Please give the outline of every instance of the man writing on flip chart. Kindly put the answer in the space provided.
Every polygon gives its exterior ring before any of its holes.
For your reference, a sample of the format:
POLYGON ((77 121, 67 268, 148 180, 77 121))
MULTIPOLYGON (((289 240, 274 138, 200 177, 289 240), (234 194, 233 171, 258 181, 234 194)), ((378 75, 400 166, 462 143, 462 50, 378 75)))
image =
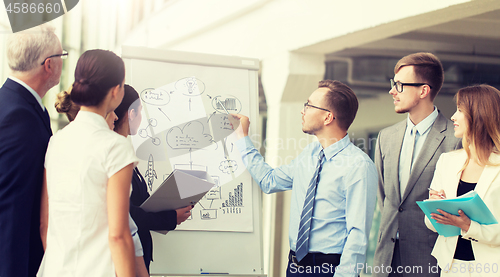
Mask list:
POLYGON ((354 119, 358 108, 358 100, 351 88, 337 81, 325 80, 318 83, 318 88, 310 96, 301 112, 303 121, 302 126, 303 132, 317 137, 318 141, 310 144, 289 164, 274 169, 267 164, 252 143, 248 136, 249 118, 242 115, 232 115, 240 121, 236 133, 240 139, 236 143, 249 172, 265 193, 271 193, 288 190, 292 190, 289 233, 290 251, 287 272, 287 276, 358 276, 359 265, 364 263, 376 200, 377 176, 375 165, 363 151, 351 143, 347 131, 354 119))

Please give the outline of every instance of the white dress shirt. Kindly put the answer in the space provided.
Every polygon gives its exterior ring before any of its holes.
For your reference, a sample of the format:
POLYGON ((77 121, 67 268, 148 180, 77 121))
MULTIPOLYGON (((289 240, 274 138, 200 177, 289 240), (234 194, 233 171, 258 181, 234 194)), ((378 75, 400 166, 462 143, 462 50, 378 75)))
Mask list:
POLYGON ((107 185, 109 178, 129 164, 135 165, 138 161, 131 143, 124 137, 110 130, 104 118, 92 112, 80 111, 74 121, 50 138, 45 160, 49 206, 49 220, 47 234, 47 247, 37 276, 72 276, 76 277, 97 276, 104 276, 115 277, 115 269, 112 260, 108 240, 109 229, 107 207, 107 185))
POLYGON ((131 216, 129 212, 129 226, 133 242, 135 251, 135 256, 138 257, 142 257, 143 255, 143 250, 142 246, 138 233, 138 228, 131 216))
POLYGON ((45 107, 42 102, 42 99, 39 94, 35 91, 29 86, 25 83, 16 77, 10 76, 8 78, 18 83, 27 89, 35 98, 41 107, 43 111, 45 111, 45 107))

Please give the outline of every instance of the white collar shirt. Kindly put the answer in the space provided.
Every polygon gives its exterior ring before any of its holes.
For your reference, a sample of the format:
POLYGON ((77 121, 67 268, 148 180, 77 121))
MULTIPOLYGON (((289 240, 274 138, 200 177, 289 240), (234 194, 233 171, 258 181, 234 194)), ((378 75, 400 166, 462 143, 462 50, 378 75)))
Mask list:
POLYGON ((131 163, 134 167, 138 160, 130 141, 124 137, 110 130, 105 120, 102 116, 92 112, 80 111, 74 121, 58 132, 51 138, 48 146, 45 163, 49 204, 49 221, 47 233, 47 247, 38 273, 38 277, 49 276, 115 276, 115 271, 110 251, 108 239, 107 190, 108 180, 119 171, 131 163))
POLYGON ((41 107, 43 112, 44 110, 45 112, 45 107, 42 102, 42 99, 38 93, 25 83, 16 77, 10 76, 8 78, 15 82, 19 83, 21 85, 27 89, 35 98, 41 107))

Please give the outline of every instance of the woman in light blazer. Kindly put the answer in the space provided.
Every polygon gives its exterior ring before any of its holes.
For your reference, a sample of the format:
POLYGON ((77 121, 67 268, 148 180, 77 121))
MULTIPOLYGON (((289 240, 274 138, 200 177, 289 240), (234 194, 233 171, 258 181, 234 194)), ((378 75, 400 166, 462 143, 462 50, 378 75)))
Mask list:
MULTIPOLYGON (((454 198, 474 189, 499 221, 500 219, 500 91, 488 85, 478 85, 460 89, 455 96, 457 106, 457 110, 451 119, 454 123, 455 136, 462 139, 463 149, 441 155, 437 163, 433 180, 431 184, 430 199, 454 198)), ((500 224, 483 225, 471 220, 459 209, 458 216, 450 214, 438 209, 439 214, 433 213, 431 217, 441 224, 453 225, 461 228, 461 236, 447 237, 439 236, 431 254, 436 258, 441 269, 441 276, 500 276, 500 224)), ((426 217, 425 222, 429 229, 436 231, 426 217)))

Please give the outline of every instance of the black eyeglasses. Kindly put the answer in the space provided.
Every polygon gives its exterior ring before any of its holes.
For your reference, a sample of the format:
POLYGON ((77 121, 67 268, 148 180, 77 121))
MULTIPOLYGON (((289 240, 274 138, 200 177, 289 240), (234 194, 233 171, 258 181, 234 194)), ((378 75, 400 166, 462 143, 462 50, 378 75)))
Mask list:
POLYGON ((61 57, 62 59, 66 59, 68 55, 68 52, 64 50, 63 49, 63 53, 62 54, 58 54, 52 55, 44 59, 44 61, 40 64, 43 65, 44 65, 47 59, 55 57, 61 57))
POLYGON ((403 87, 406 86, 414 86, 416 87, 425 85, 429 86, 432 90, 432 86, 426 83, 403 83, 399 81, 396 82, 395 83, 393 79, 390 79, 391 89, 395 87, 396 87, 396 91, 397 91, 400 93, 404 92, 403 91, 403 87))
POLYGON ((306 111, 308 106, 309 107, 310 107, 325 111, 330 112, 332 112, 327 109, 321 108, 310 104, 306 102, 305 104, 304 102, 304 108, 303 110, 305 114, 306 111))

